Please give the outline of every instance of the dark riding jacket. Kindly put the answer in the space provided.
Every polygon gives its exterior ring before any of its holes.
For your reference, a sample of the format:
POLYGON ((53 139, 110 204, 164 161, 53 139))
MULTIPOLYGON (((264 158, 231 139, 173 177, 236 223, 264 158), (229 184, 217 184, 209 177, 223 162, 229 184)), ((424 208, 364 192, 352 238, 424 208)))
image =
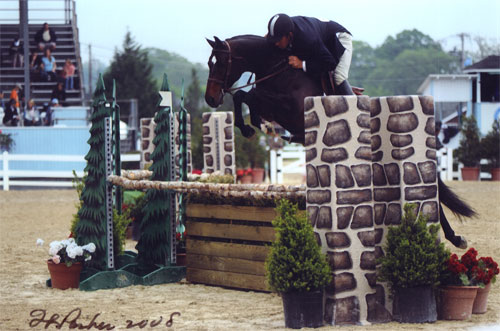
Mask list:
POLYGON ((305 68, 308 73, 315 74, 319 74, 330 71, 334 71, 345 49, 337 37, 337 33, 344 32, 351 33, 341 25, 333 21, 321 21, 315 18, 300 16, 291 17, 294 26, 293 35, 293 39, 291 43, 291 53, 305 62, 305 68))

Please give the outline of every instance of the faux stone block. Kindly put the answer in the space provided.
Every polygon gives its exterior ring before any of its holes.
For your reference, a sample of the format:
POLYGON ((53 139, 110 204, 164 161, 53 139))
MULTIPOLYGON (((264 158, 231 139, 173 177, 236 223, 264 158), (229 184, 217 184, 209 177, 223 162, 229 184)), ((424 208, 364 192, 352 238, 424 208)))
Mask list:
POLYGON ((334 252, 331 251, 327 252, 328 261, 331 267, 332 271, 334 271, 342 269, 351 269, 352 267, 352 261, 349 252, 346 251, 342 252, 334 252))
POLYGON ((305 116, 304 121, 305 129, 309 129, 310 128, 319 126, 320 123, 319 120, 317 113, 313 111, 313 112, 306 113, 305 116))
POLYGON ((386 204, 375 204, 374 207, 374 212, 375 216, 374 218, 375 224, 380 225, 383 223, 385 217, 386 211, 386 204))
POLYGON ((418 163, 418 167, 420 171, 420 174, 424 183, 428 184, 429 183, 435 183, 437 179, 437 174, 436 163, 432 161, 428 161, 424 162, 420 162, 418 163))
POLYGON ((434 107, 433 98, 428 96, 419 96, 419 100, 422 107, 422 110, 425 115, 434 115, 434 107))
POLYGON ((366 251, 361 254, 360 263, 360 268, 364 270, 375 270, 376 268, 376 261, 375 252, 370 251, 366 251))
POLYGON ((410 148, 400 149, 393 149, 391 152, 392 157, 397 160, 403 160, 408 158, 415 154, 415 149, 412 147, 408 147, 410 148))
POLYGON ((370 189, 365 189, 361 190, 338 191, 336 192, 337 198, 337 204, 345 204, 354 205, 359 204, 363 202, 367 202, 371 201, 372 197, 372 193, 370 189))
POLYGON ((437 195, 437 185, 433 185, 429 186, 409 187, 405 187, 405 199, 408 201, 423 200, 427 200, 435 198, 437 195))
POLYGON ((364 128, 370 128, 370 116, 366 114, 361 114, 357 116, 357 123, 359 127, 364 128))
POLYGON ((383 186, 387 185, 387 182, 384 169, 380 164, 374 163, 372 164, 373 176, 373 184, 376 186, 383 186))
POLYGON ((413 100, 411 96, 397 96, 393 97, 387 97, 387 101, 389 108, 390 112, 394 113, 412 110, 414 107, 413 100))
POLYGON ((232 152, 233 150, 233 143, 231 142, 225 142, 224 145, 224 150, 227 152, 232 152))
POLYGON ((379 151, 377 152, 372 154, 372 161, 375 162, 380 162, 382 160, 383 156, 383 151, 379 151))
POLYGON ((367 96, 361 96, 357 97, 357 108, 362 111, 365 111, 370 112, 371 110, 371 105, 370 98, 367 96))
POLYGON ((380 135, 373 135, 371 138, 371 147, 372 151, 374 151, 378 150, 381 146, 382 143, 380 135))
POLYGON ((367 311, 367 321, 373 323, 385 323, 390 322, 393 320, 392 316, 389 312, 385 307, 385 297, 384 290, 382 286, 378 285, 376 288, 376 293, 366 294, 367 311))
POLYGON ((318 178, 317 169, 313 166, 308 164, 306 167, 306 178, 307 186, 310 187, 314 188, 319 186, 319 182, 318 178))
POLYGON ((429 117, 426 122, 425 131, 428 134, 432 136, 435 136, 435 124, 434 117, 429 117))
POLYGON ((335 116, 339 114, 347 112, 349 108, 348 104, 344 97, 338 97, 334 98, 328 97, 323 97, 322 96, 321 101, 325 110, 325 112, 326 116, 331 117, 335 116))
POLYGON ((203 126, 202 129, 202 133, 203 135, 207 135, 210 134, 210 130, 209 126, 203 126))
POLYGON ((374 287, 376 286, 377 278, 377 274, 375 273, 365 273, 365 278, 367 279, 369 286, 373 288, 374 287))
MULTIPOLYGON (((334 274, 332 278, 332 289, 331 294, 334 294, 346 291, 355 289, 357 284, 356 280, 353 274, 351 273, 344 272, 339 274, 334 274)), ((328 290, 327 293, 329 292, 328 290)))
POLYGON ((211 155, 207 155, 205 158, 207 166, 211 166, 209 167, 213 166, 213 157, 211 155))
POLYGON ((322 150, 321 157, 321 161, 329 163, 335 163, 346 160, 348 157, 348 153, 346 149, 344 148, 340 148, 326 149, 326 148, 322 150))
POLYGON ((409 134, 391 134, 390 137, 390 141, 393 146, 398 148, 405 147, 409 145, 413 142, 413 137, 409 134))
POLYGON ((353 213, 354 207, 340 207, 336 209, 337 221, 337 228, 339 229, 343 229, 347 228, 350 222, 353 213))
POLYGON ((307 203, 314 204, 322 204, 331 202, 331 191, 329 190, 308 190, 306 194, 307 198, 307 203))
POLYGON ((310 222, 313 227, 315 226, 317 217, 318 215, 319 207, 315 206, 308 206, 307 209, 307 211, 309 219, 310 222))
POLYGON ((371 206, 359 206, 355 208, 355 209, 352 222, 351 223, 351 228, 354 229, 364 228, 373 226, 373 214, 371 206))
POLYGON ((418 127, 418 122, 419 124, 418 117, 413 113, 407 113, 405 114, 398 114, 390 115, 387 122, 387 131, 395 133, 408 133, 414 130, 418 127))
POLYGON ((225 139, 227 140, 231 140, 233 137, 233 127, 229 126, 227 127, 225 127, 224 130, 225 139))
POLYGON ((372 98, 371 100, 371 104, 370 108, 371 112, 371 116, 372 118, 380 114, 381 112, 381 108, 380 99, 378 98, 372 98))
POLYGON ((380 228, 375 230, 367 231, 362 231, 357 233, 357 235, 363 246, 368 247, 374 247, 376 243, 377 245, 382 239, 383 231, 384 230, 380 228))
POLYGON ((372 158, 372 154, 371 147, 367 147, 361 146, 356 150, 355 155, 356 158, 364 160, 371 161, 372 158))
POLYGON ((397 188, 375 188, 374 191, 374 200, 377 201, 383 201, 385 202, 396 201, 400 200, 401 196, 400 187, 395 187, 397 188))
POLYGON ((401 219, 402 215, 401 205, 396 203, 392 203, 387 206, 387 210, 386 215, 384 222, 385 225, 397 225, 401 223, 401 219))
POLYGON ((322 245, 322 244, 320 236, 317 232, 314 232, 315 239, 319 247, 323 246, 322 245))
POLYGON ((370 125, 371 132, 372 134, 377 133, 380 131, 381 123, 380 119, 378 118, 371 118, 370 125))
POLYGON ((439 216, 438 203, 434 201, 427 201, 422 204, 421 213, 428 216, 428 222, 438 222, 439 220, 439 216))
POLYGON ((437 160, 437 158, 436 151, 434 150, 427 150, 426 153, 426 157, 429 159, 433 160, 437 160))
POLYGON ((319 210, 316 225, 317 228, 321 228, 330 229, 332 228, 332 216, 331 207, 323 206, 321 206, 319 210))
POLYGON ((304 103, 304 111, 307 112, 311 110, 314 106, 314 98, 312 97, 306 97, 304 103))
POLYGON ((331 179, 330 166, 326 165, 322 165, 317 167, 318 175, 319 180, 321 187, 330 187, 331 183, 330 181, 331 179))
POLYGON ((344 119, 328 123, 322 141, 326 146, 330 147, 334 145, 343 144, 347 142, 351 139, 351 133, 348 122, 344 119))
POLYGON ((347 234, 343 232, 327 232, 325 235, 328 247, 333 248, 346 248, 350 246, 351 245, 351 241, 347 234))
POLYGON ((306 162, 310 162, 314 160, 317 156, 317 150, 316 148, 306 149, 306 162))
POLYGON ((429 137, 427 138, 426 139, 426 146, 430 148, 435 149, 437 145, 436 140, 436 138, 434 137, 429 137))
POLYGON ((349 188, 354 186, 354 180, 351 173, 349 167, 342 165, 336 165, 335 168, 335 184, 337 188, 349 188))
POLYGON ((226 167, 230 167, 233 164, 232 157, 231 155, 225 155, 224 158, 224 164, 226 167))
POLYGON ((360 134, 357 139, 359 143, 368 144, 372 144, 372 141, 371 132, 367 130, 364 130, 360 132, 360 134))
POLYGON ((385 164, 384 167, 388 181, 390 185, 400 185, 400 172, 399 167, 397 163, 388 163, 390 164, 385 164))
POLYGON ((317 139, 317 131, 310 131, 305 133, 305 146, 310 146, 315 144, 317 139))
POLYGON ((359 302, 358 298, 354 296, 338 299, 336 299, 335 302, 334 314, 333 319, 335 323, 340 325, 345 324, 355 324, 359 322, 360 315, 359 302))
POLYGON ((404 183, 408 185, 412 185, 417 184, 421 182, 419 174, 416 166, 414 163, 406 162, 403 165, 403 173, 404 173, 403 177, 404 183))
POLYGON ((366 164, 358 164, 360 165, 355 165, 351 166, 351 170, 357 185, 359 187, 369 186, 371 183, 371 177, 372 177, 370 165, 366 164))

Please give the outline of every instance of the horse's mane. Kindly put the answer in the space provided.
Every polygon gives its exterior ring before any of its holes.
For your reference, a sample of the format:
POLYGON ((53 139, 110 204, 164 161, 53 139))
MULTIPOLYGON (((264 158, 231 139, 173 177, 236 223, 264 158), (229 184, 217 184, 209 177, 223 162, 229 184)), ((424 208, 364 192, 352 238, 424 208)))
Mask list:
POLYGON ((273 45, 268 42, 266 38, 261 36, 248 34, 246 35, 240 35, 229 38, 227 40, 235 50, 239 51, 239 55, 256 60, 261 63, 275 64, 281 59, 285 58, 288 54, 287 52, 279 49, 273 45))

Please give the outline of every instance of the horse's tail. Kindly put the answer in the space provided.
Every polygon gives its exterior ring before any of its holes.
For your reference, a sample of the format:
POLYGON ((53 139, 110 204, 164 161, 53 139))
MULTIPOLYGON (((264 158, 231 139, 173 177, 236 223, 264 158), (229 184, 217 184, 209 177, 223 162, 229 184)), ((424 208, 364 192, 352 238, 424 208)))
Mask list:
POLYGON ((439 196, 440 202, 444 204, 447 207, 460 219, 463 217, 469 217, 467 218, 473 217, 477 215, 476 211, 470 207, 467 203, 463 201, 447 186, 444 183, 438 176, 438 182, 439 196))

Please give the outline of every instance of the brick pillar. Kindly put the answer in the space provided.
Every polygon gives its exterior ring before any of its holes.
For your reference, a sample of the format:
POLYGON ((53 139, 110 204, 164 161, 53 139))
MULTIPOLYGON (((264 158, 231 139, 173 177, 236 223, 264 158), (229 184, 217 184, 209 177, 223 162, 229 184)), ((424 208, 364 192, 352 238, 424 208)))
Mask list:
POLYGON ((205 112, 202 117, 203 127, 203 143, 204 165, 204 172, 211 173, 215 171, 219 171, 223 174, 231 174, 235 177, 236 173, 234 143, 234 129, 233 112, 205 112))

